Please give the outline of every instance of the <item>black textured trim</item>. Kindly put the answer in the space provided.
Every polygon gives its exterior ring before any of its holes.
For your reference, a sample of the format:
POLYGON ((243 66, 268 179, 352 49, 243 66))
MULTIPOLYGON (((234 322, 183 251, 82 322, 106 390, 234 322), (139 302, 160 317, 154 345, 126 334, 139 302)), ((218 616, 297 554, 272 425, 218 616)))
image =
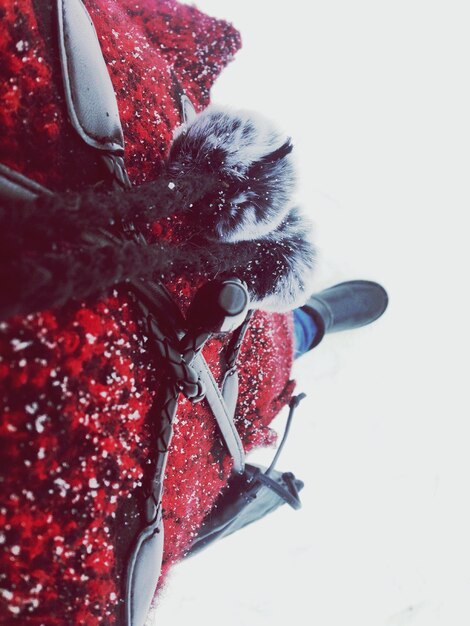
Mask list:
POLYGON ((310 350, 317 346, 322 340, 326 332, 325 327, 325 323, 323 319, 319 313, 314 309, 306 305, 305 306, 299 307, 310 316, 313 320, 317 328, 318 329, 313 341, 308 350, 310 350))

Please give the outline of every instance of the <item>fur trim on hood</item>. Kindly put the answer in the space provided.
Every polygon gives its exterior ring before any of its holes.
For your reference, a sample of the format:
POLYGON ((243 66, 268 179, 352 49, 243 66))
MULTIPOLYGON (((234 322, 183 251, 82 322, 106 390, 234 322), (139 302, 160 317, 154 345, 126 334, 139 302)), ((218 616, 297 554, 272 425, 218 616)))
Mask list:
POLYGON ((210 106, 176 131, 166 167, 179 178, 216 177, 216 186, 191 208, 195 220, 202 220, 207 239, 228 244, 238 244, 243 250, 252 249, 252 262, 236 271, 247 283, 254 307, 272 311, 285 311, 304 304, 310 293, 315 257, 315 252, 311 239, 311 225, 291 203, 295 185, 295 170, 293 161, 291 140, 281 132, 268 120, 257 113, 232 110, 224 107, 210 106))

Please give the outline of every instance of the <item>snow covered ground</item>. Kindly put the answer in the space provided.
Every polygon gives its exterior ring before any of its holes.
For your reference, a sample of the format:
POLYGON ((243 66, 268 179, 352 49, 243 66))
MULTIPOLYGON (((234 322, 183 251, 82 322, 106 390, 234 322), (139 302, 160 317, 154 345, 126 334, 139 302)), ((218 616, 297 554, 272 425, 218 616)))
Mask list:
MULTIPOLYGON (((294 368, 299 390, 308 392, 279 465, 305 480, 302 511, 283 510, 175 568, 158 609, 157 626, 279 626, 291 623, 300 626, 468 626, 470 622, 470 415, 468 395, 469 314, 468 271, 470 124, 468 5, 465 1, 403 0, 321 0, 278 2, 263 0, 199 0, 196 5, 207 13, 231 20, 242 33, 245 46, 219 80, 213 92, 213 101, 258 110, 272 117, 293 136, 300 170, 299 199, 314 221, 320 257, 317 274, 317 288, 357 277, 381 281, 390 293, 390 309, 378 323, 356 332, 331 336, 294 368)), ((256 461, 267 461, 272 452, 257 454, 256 461)))

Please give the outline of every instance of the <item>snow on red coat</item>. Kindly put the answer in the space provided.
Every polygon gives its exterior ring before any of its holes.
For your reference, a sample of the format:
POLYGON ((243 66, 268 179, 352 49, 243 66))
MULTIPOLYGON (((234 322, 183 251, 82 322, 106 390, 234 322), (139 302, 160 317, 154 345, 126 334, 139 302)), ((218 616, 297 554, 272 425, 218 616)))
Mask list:
MULTIPOLYGON (((107 297, 14 319, 0 325, 1 437, 0 541, 2 548, 0 571, 0 624, 48 625, 117 624, 122 572, 120 507, 141 482, 143 471, 152 454, 147 413, 158 388, 158 372, 146 348, 147 340, 139 325, 139 315, 122 289, 115 289, 107 297)), ((153 179, 156 163, 167 153, 174 128, 181 123, 177 89, 179 82, 199 111, 208 105, 211 84, 240 46, 239 34, 231 26, 172 0, 86 0, 86 5, 94 22, 115 89, 126 142, 126 163, 133 184, 153 179)), ((0 161, 53 190, 78 189, 103 177, 103 170, 92 150, 81 142, 67 120, 51 8, 38 0, 0 0, 0 128, 0 161)), ((181 398, 167 468, 164 499, 165 539, 163 572, 182 557, 196 531, 230 476, 231 460, 222 445, 212 414, 204 402, 195 406, 181 398)), ((246 450, 273 442, 269 422, 289 400, 292 390, 289 375, 292 359, 291 315, 255 313, 240 356, 240 392, 236 423, 246 450)), ((168 286, 184 310, 195 289, 183 277, 168 286)), ((219 353, 224 342, 214 337, 203 350, 215 376, 220 375, 219 353)), ((153 226, 155 238, 171 230, 171 219, 153 226)))

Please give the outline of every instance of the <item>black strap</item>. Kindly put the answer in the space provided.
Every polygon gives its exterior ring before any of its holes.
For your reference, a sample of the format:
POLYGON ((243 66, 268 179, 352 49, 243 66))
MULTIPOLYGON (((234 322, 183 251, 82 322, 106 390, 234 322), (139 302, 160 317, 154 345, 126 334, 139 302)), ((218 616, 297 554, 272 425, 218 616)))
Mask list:
POLYGON ((236 367, 236 363, 243 340, 249 326, 254 310, 249 310, 245 319, 245 320, 239 328, 235 330, 224 354, 224 358, 226 366, 226 371, 224 377, 224 379, 232 374, 236 367))
POLYGON ((86 8, 81 0, 57 0, 57 10, 59 49, 66 103, 70 121, 76 132, 84 142, 99 153, 110 174, 119 186, 130 189, 131 185, 123 160, 124 148, 124 138, 115 93, 92 20, 86 8))
POLYGON ((186 333, 179 340, 165 335, 151 311, 147 307, 146 302, 138 301, 143 312, 149 337, 161 363, 166 366, 166 376, 162 388, 151 409, 150 415, 157 449, 151 478, 147 487, 145 507, 145 524, 135 539, 127 562, 124 612, 127 626, 139 626, 144 623, 158 580, 163 552, 163 530, 162 507, 163 486, 169 449, 172 437, 174 420, 176 413, 179 393, 183 392, 185 396, 195 403, 204 397, 204 390, 198 377, 192 366, 192 362, 210 336, 210 333, 186 333))
POLYGON ((180 391, 193 402, 200 401, 206 393, 198 372, 193 366, 197 358, 202 358, 200 353, 206 341, 211 337, 211 333, 201 328, 197 317, 200 312, 198 307, 190 307, 188 321, 184 319, 164 287, 160 285, 137 282, 133 287, 133 293, 142 312, 149 341, 158 361, 165 371, 162 387, 151 409, 150 420, 153 427, 156 446, 156 457, 146 491, 144 524, 134 541, 127 563, 124 607, 126 626, 137 626, 142 624, 150 604, 158 578, 158 570, 155 566, 155 560, 161 562, 163 551, 163 531, 162 506, 163 484, 180 391), (196 318, 191 319, 191 312, 196 318))
POLYGON ((8 201, 27 201, 34 200, 38 195, 51 194, 49 190, 31 179, 8 167, 0 163, 0 199, 8 201))

